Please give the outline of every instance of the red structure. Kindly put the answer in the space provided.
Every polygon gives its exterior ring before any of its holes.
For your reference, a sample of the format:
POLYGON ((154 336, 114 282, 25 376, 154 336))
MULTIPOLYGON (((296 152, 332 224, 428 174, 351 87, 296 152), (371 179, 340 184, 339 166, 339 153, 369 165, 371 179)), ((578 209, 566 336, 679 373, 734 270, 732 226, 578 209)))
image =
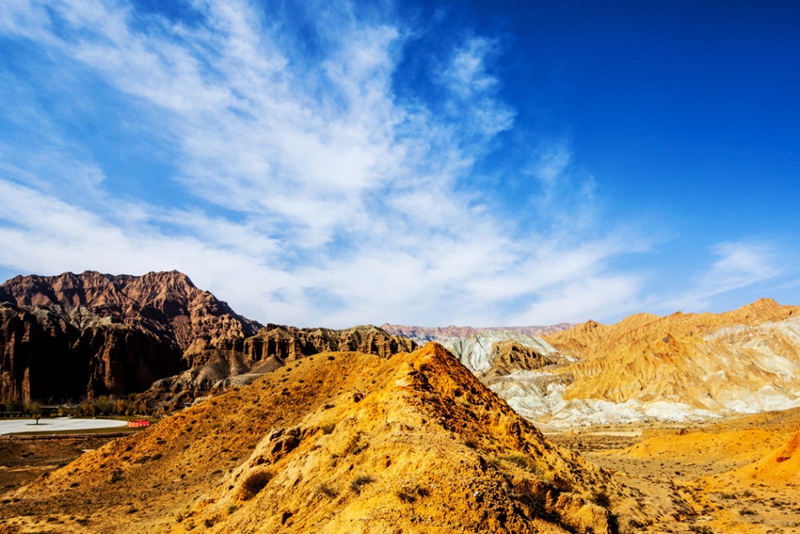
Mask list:
POLYGON ((127 421, 127 427, 132 427, 136 428, 143 427, 148 427, 150 426, 150 422, 146 420, 131 420, 127 421))

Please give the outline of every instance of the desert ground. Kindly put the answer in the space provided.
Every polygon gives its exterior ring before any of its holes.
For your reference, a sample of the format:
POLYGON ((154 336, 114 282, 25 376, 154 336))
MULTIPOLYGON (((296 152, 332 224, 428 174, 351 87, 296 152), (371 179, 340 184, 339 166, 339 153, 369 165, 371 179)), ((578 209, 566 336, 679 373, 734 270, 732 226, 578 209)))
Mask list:
POLYGON ((546 437, 560 445, 579 453, 589 461, 612 472, 616 480, 634 491, 639 505, 654 512, 652 525, 641 525, 631 532, 698 533, 800 533, 800 478, 795 471, 768 474, 761 478, 753 476, 753 466, 791 441, 800 426, 800 410, 788 410, 687 425, 633 425, 580 428, 556 431, 548 429, 546 437))
MULTIPOLYGON (((562 429, 543 427, 546 438, 557 444, 578 453, 591 463, 612 473, 614 478, 625 490, 626 497, 614 502, 618 497, 610 496, 615 514, 620 518, 620 532, 687 533, 800 533, 800 481, 795 473, 769 473, 762 477, 753 476, 753 466, 789 443, 800 425, 800 410, 789 410, 688 425, 645 424, 562 429), (630 508, 638 508, 637 513, 625 519, 630 508), (642 513, 651 520, 632 519, 642 517, 642 513)), ((9 435, 0 437, 0 504, 12 503, 17 490, 68 464, 74 459, 111 441, 124 439, 125 433, 82 433, 47 435, 9 435)), ((84 516, 68 518, 55 514, 38 518, 34 524, 56 528, 46 530, 57 532, 60 525, 74 521, 91 531, 91 505, 84 516)), ((18 522, 0 524, 0 532, 34 532, 18 522)), ((131 510, 144 504, 130 502, 131 510)))

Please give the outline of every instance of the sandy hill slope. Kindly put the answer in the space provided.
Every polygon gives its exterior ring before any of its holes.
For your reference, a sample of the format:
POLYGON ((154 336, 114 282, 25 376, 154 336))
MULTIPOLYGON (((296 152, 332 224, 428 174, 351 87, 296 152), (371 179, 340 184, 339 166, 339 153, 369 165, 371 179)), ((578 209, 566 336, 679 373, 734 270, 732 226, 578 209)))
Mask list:
POLYGON ((550 443, 438 345, 431 344, 411 354, 402 353, 387 359, 352 352, 316 354, 296 361, 245 386, 212 398, 157 424, 141 434, 112 442, 87 454, 44 479, 5 498, 0 514, 1 527, 18 532, 381 532, 615 532, 617 522, 605 507, 621 491, 608 474, 550 443))
POLYGON ((337 330, 321 328, 299 328, 268 324, 255 335, 232 343, 208 343, 198 338, 184 354, 190 368, 182 373, 158 380, 145 392, 138 396, 138 401, 154 410, 173 410, 213 392, 219 392, 229 387, 246 385, 264 374, 302 358, 322 352, 335 351, 353 351, 387 358, 399 352, 410 352, 417 348, 413 340, 399 336, 391 335, 373 325, 363 325, 347 329, 337 330))
POLYGON ((685 419, 711 417, 718 414, 751 413, 800 406, 800 308, 780 305, 770 299, 762 299, 737 310, 721 314, 675 314, 665 317, 637 314, 609 327, 591 322, 546 337, 547 341, 562 353, 581 360, 557 371, 562 376, 557 397, 549 399, 564 421, 620 422, 647 419, 685 419))
POLYGON ((621 449, 586 453, 590 460, 615 472, 615 477, 638 492, 659 511, 650 521, 643 522, 637 532, 707 532, 776 534, 797 532, 800 525, 800 508, 796 505, 800 497, 800 409, 795 408, 782 411, 728 418, 708 424, 694 424, 689 427, 657 430, 660 435, 621 449))

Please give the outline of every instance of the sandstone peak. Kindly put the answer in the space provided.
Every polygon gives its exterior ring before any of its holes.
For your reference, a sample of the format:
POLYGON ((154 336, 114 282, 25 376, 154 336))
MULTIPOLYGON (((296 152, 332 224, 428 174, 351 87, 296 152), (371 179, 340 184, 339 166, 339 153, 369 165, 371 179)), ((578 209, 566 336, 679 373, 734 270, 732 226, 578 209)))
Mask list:
MULTIPOLYGON (((695 314, 675 313, 664 317, 648 314, 632 315, 613 325, 601 325, 591 322, 548 336, 547 341, 560 351, 579 360, 553 374, 563 376, 563 394, 538 404, 550 406, 565 406, 575 414, 605 411, 592 416, 599 420, 625 421, 654 418, 672 420, 703 419, 722 413, 756 412, 790 408, 798 405, 797 396, 800 391, 800 349, 795 341, 800 327, 797 317, 800 308, 780 305, 770 299, 762 299, 738 309, 720 314, 707 313, 695 314), (613 405, 599 405, 599 401, 610 401, 613 405)), ((570 419, 565 410, 559 417, 570 419)))

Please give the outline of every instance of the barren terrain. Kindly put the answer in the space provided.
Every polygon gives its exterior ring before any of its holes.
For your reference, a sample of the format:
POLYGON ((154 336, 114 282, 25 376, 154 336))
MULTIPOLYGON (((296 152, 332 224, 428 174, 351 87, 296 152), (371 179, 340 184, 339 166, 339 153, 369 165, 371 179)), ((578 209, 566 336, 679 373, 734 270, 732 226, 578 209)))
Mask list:
POLYGON ((687 425, 646 424, 568 428, 543 427, 545 440, 444 352, 429 347, 411 355, 403 354, 387 359, 355 353, 329 353, 298 360, 248 385, 216 396, 132 436, 2 437, 0 443, 0 532, 362 532, 448 532, 465 528, 473 532, 768 533, 800 533, 800 465, 799 408, 687 425))

